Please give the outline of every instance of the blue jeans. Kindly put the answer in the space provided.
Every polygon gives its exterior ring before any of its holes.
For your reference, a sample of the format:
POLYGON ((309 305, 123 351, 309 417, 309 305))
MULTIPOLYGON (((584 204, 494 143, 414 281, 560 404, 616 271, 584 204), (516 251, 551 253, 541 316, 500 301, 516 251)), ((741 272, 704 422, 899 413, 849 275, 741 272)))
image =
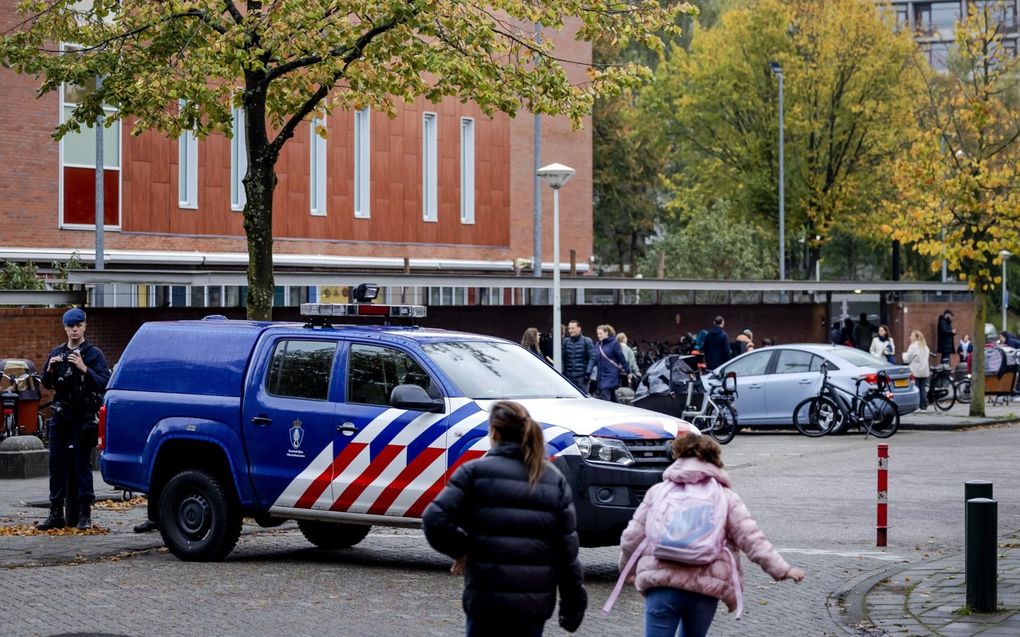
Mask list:
POLYGON ((516 622, 505 617, 499 617, 477 618, 467 615, 467 637, 541 637, 543 634, 545 622, 516 622))
POLYGON ((645 637, 705 637, 713 620, 719 599, 691 591, 667 587, 658 587, 647 590, 645 596, 645 637))

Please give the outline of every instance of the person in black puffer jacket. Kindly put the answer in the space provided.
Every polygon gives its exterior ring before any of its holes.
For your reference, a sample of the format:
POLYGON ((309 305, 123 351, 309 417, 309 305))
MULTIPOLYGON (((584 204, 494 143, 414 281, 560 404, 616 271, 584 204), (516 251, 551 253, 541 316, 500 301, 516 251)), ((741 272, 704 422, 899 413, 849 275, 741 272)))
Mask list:
POLYGON ((581 324, 576 320, 571 320, 567 325, 568 336, 562 340, 562 373, 582 391, 589 392, 589 381, 593 370, 597 364, 595 348, 592 340, 582 334, 581 324))
POLYGON ((521 404, 502 400, 493 405, 489 419, 492 448, 483 458, 463 465, 452 476, 447 486, 427 508, 423 517, 424 534, 432 547, 456 560, 451 572, 466 575, 463 599, 468 637, 525 637, 542 635, 545 622, 552 616, 559 590, 560 602, 559 623, 566 631, 575 632, 582 622, 587 602, 578 550, 576 519, 571 490, 562 474, 547 461, 542 431, 521 404))

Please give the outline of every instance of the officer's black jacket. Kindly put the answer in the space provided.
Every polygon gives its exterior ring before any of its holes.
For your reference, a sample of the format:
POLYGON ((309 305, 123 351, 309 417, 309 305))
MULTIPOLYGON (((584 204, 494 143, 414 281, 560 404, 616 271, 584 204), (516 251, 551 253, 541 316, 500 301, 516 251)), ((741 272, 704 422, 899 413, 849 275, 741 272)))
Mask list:
POLYGON ((83 373, 68 362, 55 363, 51 368, 49 364, 50 359, 58 356, 65 357, 71 351, 66 342, 54 348, 46 358, 42 384, 49 389, 55 389, 54 402, 64 404, 66 408, 58 419, 76 419, 94 416, 83 412, 82 394, 90 392, 104 393, 111 374, 102 351, 89 341, 84 340, 78 347, 84 363, 88 369, 87 373, 83 373), (58 377, 70 367, 75 382, 63 385, 57 382, 58 377))
POLYGON ((561 600, 560 617, 564 626, 574 619, 579 623, 587 604, 579 555, 572 493, 563 475, 549 463, 532 490, 520 444, 503 442, 497 445, 482 458, 464 465, 453 474, 447 486, 426 510, 423 517, 425 535, 433 548, 456 559, 466 555, 466 576, 463 603, 465 612, 471 616, 543 621, 553 614, 558 588, 561 600))

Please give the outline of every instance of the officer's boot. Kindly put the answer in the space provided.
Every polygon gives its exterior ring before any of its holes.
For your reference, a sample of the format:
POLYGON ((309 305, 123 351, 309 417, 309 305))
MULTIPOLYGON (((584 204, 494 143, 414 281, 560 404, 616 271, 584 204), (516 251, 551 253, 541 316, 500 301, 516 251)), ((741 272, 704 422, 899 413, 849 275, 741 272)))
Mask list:
POLYGON ((88 530, 92 528, 91 513, 91 503, 85 502, 80 505, 80 510, 79 519, 76 528, 79 530, 88 530))
POLYGON ((65 527, 65 521, 62 506, 51 505, 48 517, 42 523, 37 523, 36 528, 40 530, 45 531, 52 529, 60 529, 65 527))

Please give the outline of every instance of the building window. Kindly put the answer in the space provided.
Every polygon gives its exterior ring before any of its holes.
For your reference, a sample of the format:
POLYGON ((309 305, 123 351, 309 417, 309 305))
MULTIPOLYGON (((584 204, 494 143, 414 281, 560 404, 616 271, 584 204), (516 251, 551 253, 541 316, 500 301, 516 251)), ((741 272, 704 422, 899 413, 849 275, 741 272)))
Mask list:
POLYGON ((954 39, 956 22, 961 19, 960 3, 955 0, 948 2, 943 2, 931 3, 930 8, 931 23, 928 32, 941 38, 949 40, 954 39))
POLYGON ((326 216, 326 183, 327 179, 326 164, 326 139, 318 133, 321 128, 325 134, 326 120, 318 118, 313 118, 310 127, 310 210, 312 215, 326 216))
POLYGON ((428 305, 467 305, 467 287, 428 287, 428 305))
POLYGON ((425 112, 423 116, 422 178, 423 182, 422 190, 423 198, 423 220, 431 222, 438 222, 438 176, 437 165, 438 161, 437 142, 437 117, 435 113, 425 112))
POLYGON ((247 173, 247 157, 244 109, 237 107, 233 107, 233 127, 231 145, 231 209, 237 211, 243 210, 246 202, 246 196, 243 181, 247 173))
MULTIPOLYGON (((61 226, 94 226, 96 207, 96 132, 94 126, 82 126, 79 132, 70 132, 62 138, 59 149, 61 161, 60 184, 61 226)), ((103 222, 105 227, 120 227, 120 195, 121 191, 120 150, 121 123, 117 121, 103 128, 104 206, 103 222)), ((85 95, 95 91, 95 79, 81 85, 63 84, 61 92, 61 120, 66 121, 85 95)), ((104 105, 104 112, 114 114, 116 109, 104 105)), ((64 50, 72 48, 65 45, 64 50)))
POLYGON ((475 220, 475 137, 474 120, 470 118, 461 118, 461 151, 460 158, 461 180, 461 222, 465 224, 473 224, 475 220))
POLYGON ((354 214, 356 218, 370 218, 370 110, 366 108, 355 112, 354 133, 354 214))
MULTIPOLYGON (((184 130, 179 137, 179 162, 178 166, 179 178, 179 208, 193 209, 197 208, 198 181, 198 148, 197 139, 192 131, 184 130)), ((180 108, 184 108, 185 102, 179 102, 180 108)))

